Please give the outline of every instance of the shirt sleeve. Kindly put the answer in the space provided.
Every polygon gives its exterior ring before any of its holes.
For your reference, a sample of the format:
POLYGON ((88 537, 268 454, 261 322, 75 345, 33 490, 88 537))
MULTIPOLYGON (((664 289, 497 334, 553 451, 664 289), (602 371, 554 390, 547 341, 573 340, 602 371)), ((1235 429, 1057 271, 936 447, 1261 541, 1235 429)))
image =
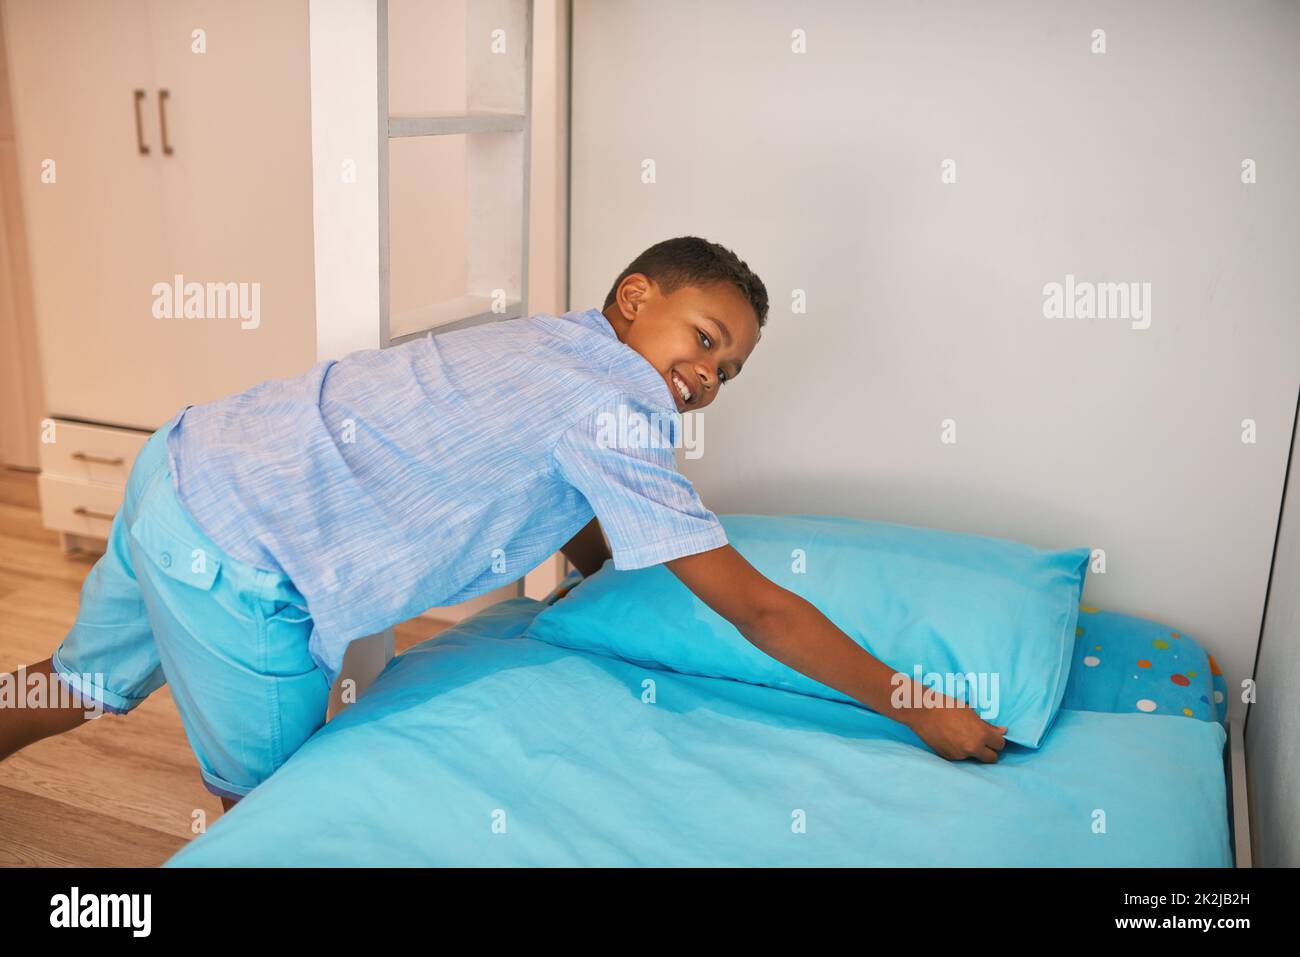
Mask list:
POLYGON ((691 483, 677 471, 674 448, 678 422, 674 416, 653 409, 626 392, 601 404, 562 434, 552 454, 560 476, 586 497, 609 541, 615 569, 628 570, 654 565, 728 544, 725 532, 717 516, 704 506, 691 483))

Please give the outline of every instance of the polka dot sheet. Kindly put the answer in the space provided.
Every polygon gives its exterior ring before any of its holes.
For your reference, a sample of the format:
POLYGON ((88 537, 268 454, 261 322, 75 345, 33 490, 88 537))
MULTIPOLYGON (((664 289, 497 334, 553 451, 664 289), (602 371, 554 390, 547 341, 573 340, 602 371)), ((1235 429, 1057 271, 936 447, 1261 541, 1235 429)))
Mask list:
POLYGON ((1070 675, 1061 707, 1073 710, 1119 713, 1142 713, 1183 716, 1222 724, 1226 716, 1226 680, 1214 659, 1188 633, 1154 621, 1081 605, 1070 675))

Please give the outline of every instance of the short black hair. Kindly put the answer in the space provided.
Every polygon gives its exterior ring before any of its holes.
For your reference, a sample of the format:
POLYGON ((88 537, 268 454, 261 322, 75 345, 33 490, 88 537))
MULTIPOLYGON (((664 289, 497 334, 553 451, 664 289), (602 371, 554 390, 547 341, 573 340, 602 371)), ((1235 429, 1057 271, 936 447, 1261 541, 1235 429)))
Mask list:
POLYGON ((685 236, 659 242, 642 252, 625 268, 612 285, 602 308, 606 309, 615 302, 618 287, 628 275, 642 273, 655 282, 665 296, 684 286, 704 286, 724 282, 736 286, 753 308, 761 331, 766 322, 769 305, 766 287, 759 277, 729 249, 699 237, 685 236))

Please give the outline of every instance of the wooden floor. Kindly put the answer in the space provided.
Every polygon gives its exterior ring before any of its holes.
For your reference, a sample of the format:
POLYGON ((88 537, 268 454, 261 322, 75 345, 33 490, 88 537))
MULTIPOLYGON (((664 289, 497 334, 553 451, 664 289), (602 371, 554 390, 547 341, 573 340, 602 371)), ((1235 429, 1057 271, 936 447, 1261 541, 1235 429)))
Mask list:
MULTIPOLYGON (((203 784, 166 684, 128 715, 106 714, 69 733, 33 744, 0 763, 0 866, 157 866, 223 813, 220 802, 203 784)), ((0 468, 0 673, 49 658, 75 620, 81 586, 98 556, 63 553, 58 535, 41 526, 35 473, 0 468)), ((416 618, 396 627, 397 654, 445 628, 445 624, 416 618)))

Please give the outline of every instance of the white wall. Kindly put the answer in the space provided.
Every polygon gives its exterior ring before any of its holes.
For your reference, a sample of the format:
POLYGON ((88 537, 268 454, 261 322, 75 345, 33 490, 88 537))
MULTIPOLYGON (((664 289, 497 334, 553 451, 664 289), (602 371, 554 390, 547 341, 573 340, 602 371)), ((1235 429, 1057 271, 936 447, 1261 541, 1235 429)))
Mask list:
POLYGON ((574 0, 572 308, 598 307, 617 273, 644 247, 672 235, 699 234, 733 248, 768 284, 772 317, 744 374, 706 414, 705 455, 678 461, 715 512, 836 513, 1012 538, 1047 547, 1104 548, 1106 574, 1091 574, 1084 603, 1165 621, 1205 643, 1235 684, 1253 665, 1300 374, 1300 270, 1296 270, 1300 7, 1288 2, 896 3, 574 0), (1151 282, 1151 322, 1043 318, 1043 284, 1078 280, 1151 282), (1242 159, 1257 161, 1258 183, 1241 183, 1242 159), (940 183, 941 162, 956 160, 957 183, 940 183), (807 291, 807 314, 791 314, 794 289, 807 291), (1258 442, 1243 445, 1241 421, 1255 419, 1258 442), (1093 29, 1106 30, 1106 53, 1090 53, 1093 29), (945 418, 956 420, 957 444, 940 442, 945 418), (794 29, 806 30, 807 53, 790 51, 794 29), (656 161, 657 182, 640 181, 646 158, 656 161))

